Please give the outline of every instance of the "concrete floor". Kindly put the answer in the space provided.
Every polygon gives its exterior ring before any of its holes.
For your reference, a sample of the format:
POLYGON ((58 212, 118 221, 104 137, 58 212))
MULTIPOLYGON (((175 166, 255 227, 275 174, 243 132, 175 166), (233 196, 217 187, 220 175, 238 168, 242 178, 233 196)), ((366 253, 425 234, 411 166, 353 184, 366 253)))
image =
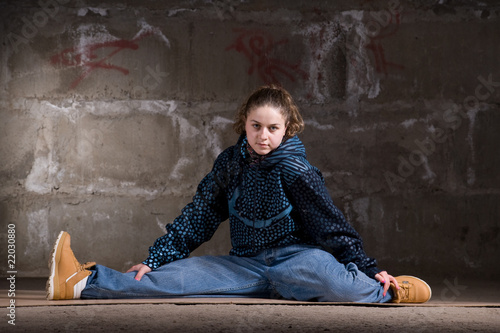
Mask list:
POLYGON ((433 289, 433 298, 427 303, 420 305, 386 305, 339 303, 318 303, 237 298, 190 298, 143 300, 45 301, 44 279, 25 279, 16 281, 16 298, 9 298, 5 280, 0 285, 0 296, 1 306, 7 314, 0 324, 0 332, 113 332, 117 331, 166 332, 324 332, 332 331, 351 332, 378 332, 500 332, 500 283, 490 282, 475 283, 445 280, 429 284, 433 289), (15 299, 15 326, 9 324, 9 311, 6 307, 11 299, 15 299))

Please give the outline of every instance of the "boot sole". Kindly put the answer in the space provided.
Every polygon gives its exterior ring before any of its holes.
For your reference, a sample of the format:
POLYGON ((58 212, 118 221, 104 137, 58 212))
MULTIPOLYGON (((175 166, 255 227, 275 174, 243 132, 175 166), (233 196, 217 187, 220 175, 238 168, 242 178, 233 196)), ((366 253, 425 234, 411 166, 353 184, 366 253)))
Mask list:
POLYGON ((48 300, 52 300, 57 299, 56 296, 59 296, 60 292, 58 289, 59 283, 59 279, 58 275, 56 271, 57 264, 59 263, 61 255, 61 251, 62 247, 59 249, 59 244, 66 239, 67 232, 61 231, 59 234, 54 246, 51 252, 50 256, 49 265, 50 275, 47 281, 46 286, 46 296, 48 300))

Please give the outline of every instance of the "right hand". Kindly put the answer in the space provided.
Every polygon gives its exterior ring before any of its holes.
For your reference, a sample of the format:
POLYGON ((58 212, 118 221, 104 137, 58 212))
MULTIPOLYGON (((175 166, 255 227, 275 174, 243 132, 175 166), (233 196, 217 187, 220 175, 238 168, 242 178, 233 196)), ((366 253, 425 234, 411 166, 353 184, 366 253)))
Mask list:
POLYGON ((152 271, 152 269, 148 266, 144 264, 141 264, 143 263, 132 266, 128 271, 127 269, 127 273, 130 272, 137 271, 137 273, 135 277, 135 280, 139 281, 142 279, 143 275, 152 271))

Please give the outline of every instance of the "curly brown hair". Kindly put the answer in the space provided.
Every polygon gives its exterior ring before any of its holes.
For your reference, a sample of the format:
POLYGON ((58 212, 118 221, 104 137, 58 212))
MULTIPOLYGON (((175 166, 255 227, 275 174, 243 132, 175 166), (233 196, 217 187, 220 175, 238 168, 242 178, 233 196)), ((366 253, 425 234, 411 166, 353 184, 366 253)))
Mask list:
POLYGON ((264 106, 268 106, 276 108, 280 110, 285 119, 286 130, 285 137, 287 139, 303 131, 305 124, 297 106, 293 100, 292 96, 282 87, 275 85, 268 85, 260 87, 252 93, 244 103, 239 107, 233 127, 237 134, 243 134, 245 131, 245 124, 249 113, 256 108, 264 106))

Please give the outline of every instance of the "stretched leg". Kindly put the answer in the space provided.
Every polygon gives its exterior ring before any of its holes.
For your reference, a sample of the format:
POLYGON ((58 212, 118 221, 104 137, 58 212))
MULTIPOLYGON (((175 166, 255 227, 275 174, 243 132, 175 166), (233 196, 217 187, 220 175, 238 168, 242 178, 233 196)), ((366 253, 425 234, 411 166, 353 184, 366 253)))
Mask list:
POLYGON ((203 256, 179 260, 163 266, 156 270, 144 275, 140 282, 135 280, 135 272, 123 273, 96 264, 86 286, 81 294, 81 298, 135 298, 158 297, 199 296, 212 296, 217 295, 232 296, 236 295, 241 296, 266 297, 270 295, 269 283, 263 274, 261 266, 250 258, 241 258, 233 256, 203 256))
POLYGON ((389 292, 383 297, 383 288, 379 282, 367 276, 352 263, 345 265, 338 262, 332 254, 318 248, 303 246, 292 246, 276 250, 274 262, 270 271, 270 277, 271 283, 278 293, 288 299, 307 301, 311 300, 333 302, 360 302, 369 303, 388 302, 393 298, 389 292))

